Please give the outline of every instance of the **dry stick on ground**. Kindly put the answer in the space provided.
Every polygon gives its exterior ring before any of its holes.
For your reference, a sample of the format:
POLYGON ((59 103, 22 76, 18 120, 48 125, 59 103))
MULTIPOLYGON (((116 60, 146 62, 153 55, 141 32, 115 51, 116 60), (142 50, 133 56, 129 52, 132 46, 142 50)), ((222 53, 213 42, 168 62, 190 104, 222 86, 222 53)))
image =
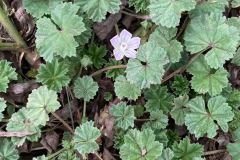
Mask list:
POLYGON ((52 115, 62 123, 70 132, 70 133, 74 134, 74 130, 68 125, 69 124, 65 122, 60 116, 53 112, 52 115))
POLYGON ((37 60, 38 60, 39 56, 35 53, 30 51, 27 45, 24 40, 15 27, 11 21, 2 7, 0 7, 0 22, 9 35, 14 39, 16 43, 11 44, 7 43, 7 44, 2 43, 1 42, 0 47, 3 51, 3 49, 8 50, 15 50, 26 53, 25 54, 25 58, 28 62, 30 65, 34 65, 37 60))
POLYGON ((223 153, 227 151, 224 149, 222 149, 220 150, 207 151, 203 153, 203 156, 207 156, 215 154, 223 153))
POLYGON ((19 132, 8 132, 0 131, 0 137, 20 137, 18 138, 28 136, 30 135, 33 135, 35 133, 25 131, 19 132))

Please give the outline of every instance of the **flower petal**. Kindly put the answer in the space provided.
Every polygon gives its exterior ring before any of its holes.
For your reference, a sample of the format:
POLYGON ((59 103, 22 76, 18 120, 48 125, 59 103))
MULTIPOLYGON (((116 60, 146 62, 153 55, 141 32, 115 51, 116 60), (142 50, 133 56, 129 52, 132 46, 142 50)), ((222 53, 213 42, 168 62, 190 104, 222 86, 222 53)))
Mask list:
POLYGON ((135 38, 131 38, 131 39, 128 43, 128 48, 129 50, 133 50, 139 48, 141 39, 138 37, 133 37, 135 38))
POLYGON ((119 36, 120 36, 121 42, 126 42, 127 43, 131 40, 132 36, 132 34, 125 29, 123 30, 122 30, 119 36))
POLYGON ((123 59, 124 55, 125 54, 120 51, 116 49, 114 49, 113 52, 114 52, 114 56, 116 60, 120 60, 123 59))
POLYGON ((137 51, 135 50, 127 50, 125 56, 132 59, 136 58, 137 51))
POLYGON ((114 48, 118 48, 120 46, 121 42, 121 40, 119 36, 117 35, 113 37, 110 41, 112 45, 114 48))

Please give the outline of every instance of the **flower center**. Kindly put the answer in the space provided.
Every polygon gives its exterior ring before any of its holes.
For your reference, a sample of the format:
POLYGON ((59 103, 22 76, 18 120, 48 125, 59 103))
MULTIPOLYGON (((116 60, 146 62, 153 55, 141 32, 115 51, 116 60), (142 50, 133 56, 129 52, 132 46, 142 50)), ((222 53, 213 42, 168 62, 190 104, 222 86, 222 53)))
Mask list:
POLYGON ((123 52, 124 51, 126 50, 128 46, 127 43, 123 42, 122 42, 120 46, 120 48, 123 52))

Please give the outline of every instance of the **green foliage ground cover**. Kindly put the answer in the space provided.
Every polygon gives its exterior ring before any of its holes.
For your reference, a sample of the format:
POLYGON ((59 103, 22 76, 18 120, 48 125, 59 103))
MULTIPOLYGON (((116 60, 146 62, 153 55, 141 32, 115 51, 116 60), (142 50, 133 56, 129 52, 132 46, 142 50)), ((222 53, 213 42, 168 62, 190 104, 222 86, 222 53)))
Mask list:
POLYGON ((33 33, 35 49, 41 59, 40 66, 36 68, 26 65, 28 73, 35 69, 36 74, 31 77, 20 69, 12 67, 16 65, 5 59, 0 59, 0 91, 3 96, 0 100, 0 136, 0 159, 7 160, 21 159, 20 147, 41 142, 45 134, 51 131, 61 131, 59 142, 53 152, 40 152, 41 155, 32 155, 33 160, 47 160, 51 159, 66 160, 89 159, 105 159, 112 156, 117 159, 128 160, 199 160, 211 158, 211 154, 220 154, 224 153, 234 160, 240 160, 240 91, 231 78, 236 75, 238 70, 233 73, 229 70, 229 66, 239 68, 240 20, 235 12, 240 10, 240 0, 135 0, 129 0, 124 3, 120 0, 77 0, 71 1, 51 0, 23 0, 23 6, 36 25, 36 32, 33 33), (31 81, 37 81, 39 86, 29 92, 26 102, 20 104, 16 103, 7 97, 11 84, 31 81), (138 23, 132 23, 127 29, 121 19, 113 23, 112 28, 104 39, 98 32, 107 32, 103 26, 100 31, 96 26, 109 23, 109 14, 122 14, 120 18, 134 17, 138 23), (206 143, 212 140, 218 140, 219 136, 225 134, 231 139, 210 151, 206 143), (75 112, 67 104, 72 100, 78 101, 75 112), (68 106, 68 117, 61 116, 61 111, 68 106), (179 133, 181 127, 185 129, 183 134, 179 133))

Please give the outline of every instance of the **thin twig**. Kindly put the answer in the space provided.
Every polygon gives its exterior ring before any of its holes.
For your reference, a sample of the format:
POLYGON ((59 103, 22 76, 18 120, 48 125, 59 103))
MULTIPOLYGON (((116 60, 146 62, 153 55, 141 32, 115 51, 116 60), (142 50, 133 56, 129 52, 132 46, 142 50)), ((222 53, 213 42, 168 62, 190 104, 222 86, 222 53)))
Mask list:
POLYGON ((182 26, 176 36, 176 38, 178 41, 185 30, 187 26, 190 19, 188 15, 187 16, 184 21, 182 26))
POLYGON ((69 124, 65 122, 60 116, 53 112, 52 115, 62 123, 70 132, 70 133, 74 134, 74 130, 68 125, 69 124))
POLYGON ((67 148, 63 148, 61 149, 47 157, 48 160, 50 160, 54 158, 60 154, 61 153, 65 151, 66 149, 67 148))
POLYGON ((93 154, 97 156, 99 160, 103 160, 100 155, 96 152, 93 154))
POLYGON ((151 19, 151 17, 147 15, 139 15, 127 12, 122 10, 121 13, 134 17, 138 19, 142 19, 147 20, 151 19))
POLYGON ((204 152, 203 156, 207 156, 220 153, 226 152, 226 150, 224 149, 220 149, 222 150, 217 150, 204 152))
POLYGON ((8 132, 0 131, 0 137, 23 137, 31 135, 35 134, 34 133, 25 131, 17 132, 8 132))
POLYGON ((106 71, 114 69, 123 69, 128 67, 125 65, 116 65, 114 66, 109 66, 101 69, 95 72, 90 75, 91 76, 93 77, 98 75, 106 71))
POLYGON ((84 99, 83 112, 83 119, 87 118, 86 117, 86 101, 84 99))
POLYGON ((152 121, 152 119, 135 119, 135 121, 143 122, 148 121, 152 121))

